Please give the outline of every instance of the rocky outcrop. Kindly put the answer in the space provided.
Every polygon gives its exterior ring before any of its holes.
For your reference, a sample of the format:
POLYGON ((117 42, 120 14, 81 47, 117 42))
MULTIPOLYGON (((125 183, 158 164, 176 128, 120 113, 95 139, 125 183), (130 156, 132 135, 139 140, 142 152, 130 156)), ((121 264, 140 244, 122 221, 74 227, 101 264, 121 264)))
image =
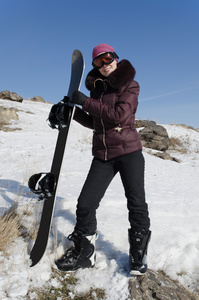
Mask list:
POLYGON ((163 126, 159 125, 157 125, 155 121, 143 120, 136 120, 135 123, 135 128, 141 129, 138 131, 143 147, 147 148, 152 150, 148 150, 149 154, 153 155, 165 160, 171 160, 176 162, 180 162, 177 158, 170 156, 171 155, 165 151, 169 149, 170 144, 170 140, 167 131, 163 126), (155 151, 151 151, 153 150, 157 150, 155 151))
POLYGON ((199 300, 199 297, 195 294, 188 291, 185 287, 180 285, 162 272, 161 271, 157 272, 151 271, 153 270, 148 270, 146 274, 143 276, 132 277, 129 281, 129 289, 131 300, 149 300, 153 299, 160 300, 172 300, 170 299, 177 300, 199 300))
POLYGON ((154 126, 156 125, 156 122, 155 121, 145 120, 136 120, 135 123, 135 128, 139 128, 143 127, 154 126))
POLYGON ((0 106, 0 125, 8 125, 10 120, 12 119, 16 120, 20 119, 19 118, 16 112, 18 110, 14 108, 6 108, 2 106, 0 106))
POLYGON ((166 151, 160 152, 159 151, 154 153, 153 152, 149 150, 148 152, 147 150, 148 153, 152 155, 160 158, 165 160, 169 160, 180 163, 180 160, 175 157, 172 156, 168 153, 166 151))
POLYGON ((39 96, 34 96, 36 97, 33 97, 29 99, 30 101, 39 102, 43 102, 44 103, 45 102, 43 98, 39 96))
POLYGON ((11 131, 15 130, 7 127, 5 126, 10 124, 10 120, 18 120, 19 118, 17 112, 18 110, 15 108, 6 108, 2 106, 0 106, 0 130, 7 131, 11 131))
POLYGON ((143 129, 139 130, 139 132, 140 138, 144 147, 149 148, 150 148, 161 151, 166 151, 169 147, 169 138, 168 134, 166 130, 163 126, 159 125, 158 125, 153 121, 139 121, 136 126, 144 127, 143 129))
MULTIPOLYGON (((14 101, 18 102, 22 102, 23 100, 23 98, 16 93, 14 92, 10 92, 9 90, 5 90, 0 92, 0 99, 14 101)), ((31 101, 37 102, 41 102, 45 103, 44 99, 40 96, 35 96, 29 99, 31 101)))
POLYGON ((23 98, 16 93, 15 92, 11 92, 8 90, 4 90, 6 91, 1 91, 0 94, 0 99, 8 100, 12 101, 21 102, 23 101, 23 98))

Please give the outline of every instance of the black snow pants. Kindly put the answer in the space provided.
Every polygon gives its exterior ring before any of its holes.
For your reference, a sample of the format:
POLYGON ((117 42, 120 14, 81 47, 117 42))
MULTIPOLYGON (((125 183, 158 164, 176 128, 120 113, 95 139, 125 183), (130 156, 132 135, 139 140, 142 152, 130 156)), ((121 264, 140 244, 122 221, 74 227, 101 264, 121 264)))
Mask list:
POLYGON ((148 206, 145 200, 144 177, 144 158, 141 150, 132 153, 112 159, 108 161, 103 161, 96 158, 93 159, 87 178, 78 199, 76 214, 77 222, 75 228, 87 234, 91 235, 95 233, 97 228, 96 211, 99 206, 99 204, 105 193, 105 192, 115 175, 119 172, 124 187, 129 215, 130 228, 134 231, 138 231, 144 228, 144 229, 148 230, 150 226, 150 221, 148 211, 148 206))

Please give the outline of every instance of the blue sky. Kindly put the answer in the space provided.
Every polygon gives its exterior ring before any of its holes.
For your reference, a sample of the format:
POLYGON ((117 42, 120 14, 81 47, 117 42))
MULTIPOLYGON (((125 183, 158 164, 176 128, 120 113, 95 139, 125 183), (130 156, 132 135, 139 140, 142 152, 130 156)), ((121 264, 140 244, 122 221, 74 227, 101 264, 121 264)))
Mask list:
POLYGON ((0 91, 8 89, 17 93, 26 98, 41 96, 47 101, 54 103, 62 99, 67 93, 70 76, 70 66, 72 50, 79 49, 83 53, 85 60, 85 71, 81 87, 81 91, 89 95, 84 83, 86 74, 91 70, 91 55, 93 47, 100 43, 106 43, 112 45, 121 59, 128 59, 134 66, 136 70, 136 79, 141 87, 138 110, 136 117, 142 119, 154 120, 163 124, 173 123, 178 124, 182 123, 199 128, 199 0, 126 0, 121 1, 59 0, 0 0, 0 35, 1 39, 0 48, 0 91))

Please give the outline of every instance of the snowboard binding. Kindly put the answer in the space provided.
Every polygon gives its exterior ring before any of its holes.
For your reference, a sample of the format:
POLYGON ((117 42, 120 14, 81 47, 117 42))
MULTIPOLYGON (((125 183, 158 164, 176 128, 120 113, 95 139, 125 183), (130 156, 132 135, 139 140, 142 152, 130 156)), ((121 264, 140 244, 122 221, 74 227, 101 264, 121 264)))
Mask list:
POLYGON ((69 121, 71 117, 73 107, 70 103, 70 101, 69 97, 65 96, 64 96, 63 100, 62 100, 58 103, 52 106, 51 110, 48 117, 49 125, 52 129, 56 129, 60 130, 68 126, 69 121))
POLYGON ((38 173, 33 175, 29 178, 28 185, 31 191, 36 194, 39 195, 39 199, 37 200, 42 200, 47 199, 54 195, 55 193, 56 188, 57 184, 57 176, 49 172, 50 173, 38 173))

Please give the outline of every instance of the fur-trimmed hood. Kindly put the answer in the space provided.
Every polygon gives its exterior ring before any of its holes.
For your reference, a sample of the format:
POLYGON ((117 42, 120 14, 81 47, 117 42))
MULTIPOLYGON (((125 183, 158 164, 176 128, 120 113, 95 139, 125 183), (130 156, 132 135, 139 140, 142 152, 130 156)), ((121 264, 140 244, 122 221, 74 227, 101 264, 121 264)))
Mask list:
POLYGON ((104 77, 97 69, 92 69, 88 74, 86 78, 85 83, 86 86, 89 91, 93 91, 95 84, 96 80, 100 80, 107 81, 111 87, 117 90, 119 90, 130 82, 133 81, 135 76, 136 72, 134 68, 128 60, 123 60, 117 64, 117 69, 111 73, 108 77, 104 77))

